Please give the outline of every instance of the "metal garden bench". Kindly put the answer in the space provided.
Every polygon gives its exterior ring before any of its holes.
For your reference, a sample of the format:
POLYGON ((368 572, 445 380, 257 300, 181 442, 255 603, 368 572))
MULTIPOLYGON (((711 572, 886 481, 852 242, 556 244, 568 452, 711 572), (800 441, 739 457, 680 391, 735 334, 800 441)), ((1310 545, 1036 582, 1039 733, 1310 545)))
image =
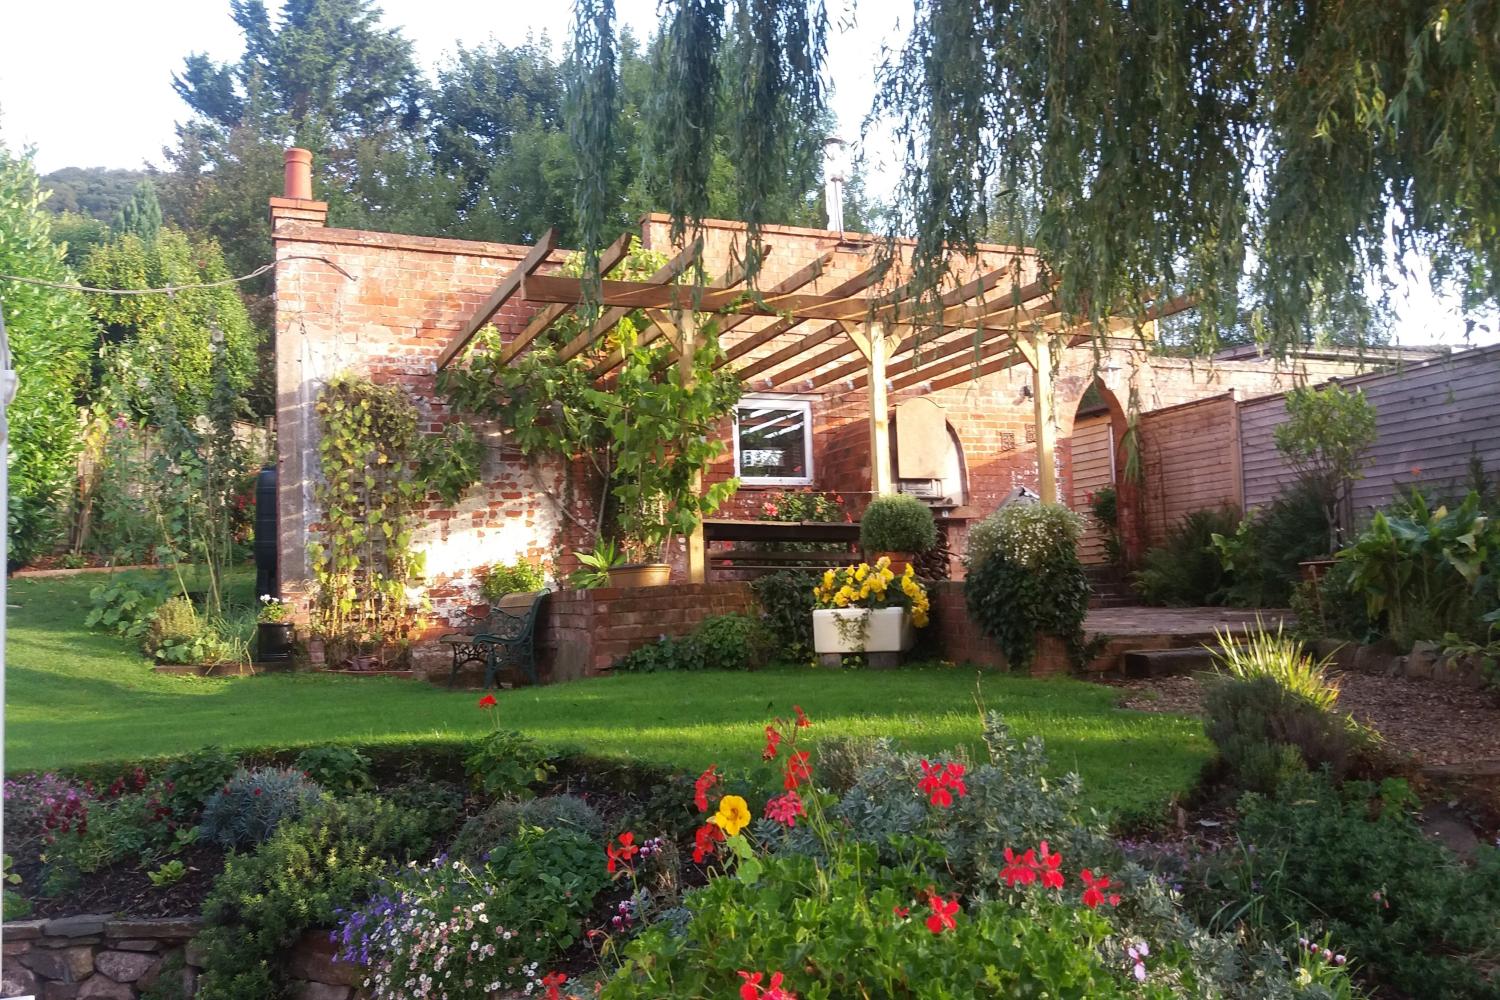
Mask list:
POLYGON ((451 648, 453 658, 449 682, 450 689, 456 682, 460 667, 467 662, 485 662, 484 688, 495 685, 502 666, 513 666, 523 672, 531 684, 538 684, 535 649, 536 624, 548 591, 508 594, 479 614, 467 609, 472 624, 464 631, 443 636, 438 640, 451 648))

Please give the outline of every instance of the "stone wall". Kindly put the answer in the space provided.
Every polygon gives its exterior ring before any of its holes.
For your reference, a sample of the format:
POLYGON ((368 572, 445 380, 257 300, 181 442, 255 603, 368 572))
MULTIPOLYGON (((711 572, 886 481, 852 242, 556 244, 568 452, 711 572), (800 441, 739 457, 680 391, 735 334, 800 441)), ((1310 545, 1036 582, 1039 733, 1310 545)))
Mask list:
MULTIPOLYGON (((0 997, 34 996, 39 1000, 85 1000, 136 1000, 145 989, 168 996, 193 997, 202 962, 191 941, 202 926, 197 917, 153 919, 117 919, 109 915, 82 915, 55 919, 6 922, 0 930, 3 941, 3 973, 0 977, 0 997)), ((363 975, 358 967, 333 961, 333 949, 326 932, 308 932, 286 956, 292 996, 298 1000, 350 1000, 363 975)))

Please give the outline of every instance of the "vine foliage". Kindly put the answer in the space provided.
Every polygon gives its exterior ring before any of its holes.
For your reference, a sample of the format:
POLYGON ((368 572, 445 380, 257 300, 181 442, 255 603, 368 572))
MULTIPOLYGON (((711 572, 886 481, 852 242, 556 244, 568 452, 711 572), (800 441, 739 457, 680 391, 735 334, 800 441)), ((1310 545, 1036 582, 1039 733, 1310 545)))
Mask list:
POLYGON ((323 476, 315 490, 315 501, 323 519, 316 538, 308 547, 316 590, 312 611, 312 629, 329 643, 328 660, 336 663, 351 655, 394 645, 402 650, 416 624, 420 607, 406 592, 420 580, 422 556, 413 550, 414 508, 426 489, 410 470, 420 443, 415 406, 398 386, 379 386, 363 378, 343 374, 332 379, 322 391, 316 405, 322 431, 319 452, 323 476))

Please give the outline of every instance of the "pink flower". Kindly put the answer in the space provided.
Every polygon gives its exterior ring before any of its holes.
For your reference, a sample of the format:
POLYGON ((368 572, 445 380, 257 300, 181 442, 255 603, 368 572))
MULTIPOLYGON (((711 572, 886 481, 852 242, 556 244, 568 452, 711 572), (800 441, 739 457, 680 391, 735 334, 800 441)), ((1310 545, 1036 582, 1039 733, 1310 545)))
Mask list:
POLYGON ((791 828, 795 826, 797 817, 806 815, 804 807, 796 791, 792 790, 767 801, 765 808, 765 817, 791 828))

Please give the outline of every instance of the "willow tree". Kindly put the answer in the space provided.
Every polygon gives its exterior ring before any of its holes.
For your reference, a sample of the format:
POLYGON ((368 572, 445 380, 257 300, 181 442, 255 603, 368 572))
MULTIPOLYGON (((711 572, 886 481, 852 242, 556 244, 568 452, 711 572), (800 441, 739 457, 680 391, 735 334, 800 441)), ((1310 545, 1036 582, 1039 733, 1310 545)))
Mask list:
MULTIPOLYGON (((953 254, 970 248, 994 225, 990 209, 1005 191, 1028 191, 1040 210, 1028 227, 1073 316, 1084 319, 1136 308, 1162 292, 1191 289, 1201 296, 1198 335, 1206 343, 1246 311, 1258 339, 1278 350, 1303 342, 1330 317, 1361 319, 1389 291, 1390 273, 1415 252, 1430 260, 1433 286, 1459 295, 1470 317, 1500 299, 1500 1, 1347 0, 1341 3, 1274 0, 914 0, 912 36, 881 68, 874 116, 892 122, 905 160, 891 231, 915 236, 918 283, 930 289, 948 272, 953 254)), ((679 230, 701 220, 714 86, 723 73, 740 82, 734 114, 742 167, 740 207, 755 237, 759 208, 783 151, 769 107, 822 110, 827 26, 822 0, 664 0, 666 49, 658 71, 658 101, 672 113, 654 119, 652 143, 674 193, 668 207, 679 230), (745 45, 725 46, 729 25, 742 26, 745 45)), ((613 0, 578 0, 570 86, 580 164, 579 231, 600 245, 599 178, 607 167, 604 105, 613 98, 613 0)))

